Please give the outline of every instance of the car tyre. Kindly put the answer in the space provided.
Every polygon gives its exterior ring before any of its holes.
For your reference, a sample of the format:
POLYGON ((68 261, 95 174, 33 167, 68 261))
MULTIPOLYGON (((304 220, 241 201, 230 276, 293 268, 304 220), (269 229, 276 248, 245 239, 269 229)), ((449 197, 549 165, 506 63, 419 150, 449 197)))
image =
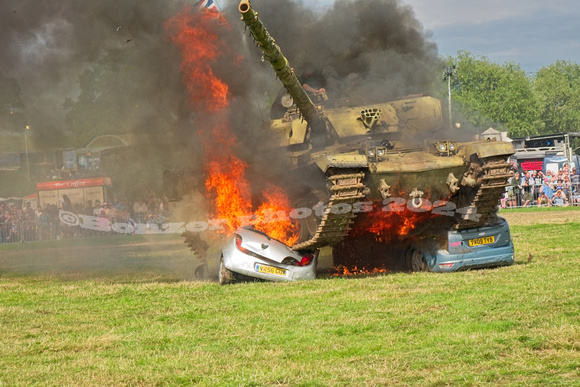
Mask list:
POLYGON ((196 268, 195 273, 195 280, 200 281, 207 281, 209 278, 208 266, 207 263, 202 264, 196 268))
POLYGON ((220 262, 218 274, 218 281, 219 285, 224 285, 232 283, 235 279, 234 273, 225 266, 223 257, 221 257, 220 262))
POLYGON ((408 269, 412 272, 426 272, 430 270, 426 262, 423 251, 415 247, 410 247, 406 253, 406 260, 408 269))

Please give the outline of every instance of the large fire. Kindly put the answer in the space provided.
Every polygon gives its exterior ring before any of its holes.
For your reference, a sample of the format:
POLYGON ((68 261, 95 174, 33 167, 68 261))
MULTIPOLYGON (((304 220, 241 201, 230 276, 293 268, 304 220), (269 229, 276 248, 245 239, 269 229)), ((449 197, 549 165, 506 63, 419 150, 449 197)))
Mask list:
POLYGON ((422 208, 416 209, 404 203, 400 205, 389 205, 385 206, 380 203, 375 203, 372 211, 359 214, 353 227, 349 232, 350 237, 360 236, 366 234, 373 234, 375 240, 381 242, 388 243, 409 235, 413 233, 419 227, 435 217, 440 217, 431 211, 422 208))
POLYGON ((181 69, 183 73, 183 81, 190 94, 190 98, 193 108, 204 113, 205 117, 211 117, 211 123, 197 129, 205 149, 204 157, 206 178, 205 182, 206 194, 215 205, 212 213, 207 215, 223 220, 224 232, 231 233, 238 227, 250 224, 274 238, 291 246, 297 239, 297 228, 286 215, 290 210, 289 202, 284 192, 276 186, 258 195, 265 199, 255 205, 252 200, 256 194, 245 177, 245 172, 248 165, 235 155, 237 140, 227 113, 231 97, 228 85, 216 76, 212 67, 218 57, 225 55, 231 56, 232 63, 239 64, 242 60, 241 56, 236 54, 219 39, 218 32, 224 28, 229 28, 227 21, 219 12, 205 9, 195 10, 186 7, 183 11, 168 21, 166 27, 172 40, 180 49, 182 56, 181 69))

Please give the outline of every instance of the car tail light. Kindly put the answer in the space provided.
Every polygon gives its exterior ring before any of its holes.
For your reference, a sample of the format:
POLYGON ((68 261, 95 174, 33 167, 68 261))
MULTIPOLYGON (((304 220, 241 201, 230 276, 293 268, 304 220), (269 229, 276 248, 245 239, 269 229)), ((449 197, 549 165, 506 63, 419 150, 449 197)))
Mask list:
POLYGON ((314 258, 314 256, 313 254, 304 255, 300 262, 298 262, 298 266, 306 266, 310 264, 314 258))
POLYGON ((241 246, 242 242, 242 238, 241 236, 236 234, 235 237, 235 239, 236 247, 240 250, 244 251, 245 249, 241 246))
POLYGON ((442 268, 450 268, 455 264, 453 263, 442 263, 444 264, 439 264, 439 267, 442 268))
POLYGON ((235 242, 237 249, 246 254, 249 255, 259 258, 263 258, 262 257, 255 253, 246 249, 247 248, 242 247, 242 241, 243 241, 241 236, 236 234, 235 237, 235 242))

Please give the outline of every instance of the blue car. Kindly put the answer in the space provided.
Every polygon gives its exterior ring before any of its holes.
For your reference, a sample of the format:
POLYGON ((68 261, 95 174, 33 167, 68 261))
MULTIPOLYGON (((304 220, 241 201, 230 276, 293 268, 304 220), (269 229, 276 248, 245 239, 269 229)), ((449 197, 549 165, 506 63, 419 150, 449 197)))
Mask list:
POLYGON ((499 223, 494 225, 471 229, 461 230, 453 230, 448 232, 446 248, 426 248, 410 247, 406 254, 407 264, 412 271, 449 272, 479 268, 510 265, 514 263, 514 249, 507 220, 498 217, 499 223))

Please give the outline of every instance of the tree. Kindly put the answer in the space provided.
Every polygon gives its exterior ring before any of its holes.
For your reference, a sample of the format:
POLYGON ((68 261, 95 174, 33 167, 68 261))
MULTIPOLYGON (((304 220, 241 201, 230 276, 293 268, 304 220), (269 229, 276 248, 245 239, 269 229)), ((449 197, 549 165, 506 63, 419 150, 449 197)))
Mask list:
POLYGON ((540 109, 533 92, 530 80, 526 77, 525 72, 517 65, 510 63, 501 65, 491 62, 485 57, 476 58, 470 52, 460 51, 457 57, 448 59, 448 64, 456 64, 458 76, 452 80, 452 98, 456 105, 455 110, 459 110, 464 117, 473 124, 484 128, 491 126, 507 128, 510 136, 515 137, 536 134, 543 127, 540 118, 540 109))
POLYGON ((577 132, 580 127, 580 65, 565 61, 556 61, 556 63, 539 70, 533 82, 533 88, 539 102, 540 108, 540 116, 545 124, 544 133, 577 132))

